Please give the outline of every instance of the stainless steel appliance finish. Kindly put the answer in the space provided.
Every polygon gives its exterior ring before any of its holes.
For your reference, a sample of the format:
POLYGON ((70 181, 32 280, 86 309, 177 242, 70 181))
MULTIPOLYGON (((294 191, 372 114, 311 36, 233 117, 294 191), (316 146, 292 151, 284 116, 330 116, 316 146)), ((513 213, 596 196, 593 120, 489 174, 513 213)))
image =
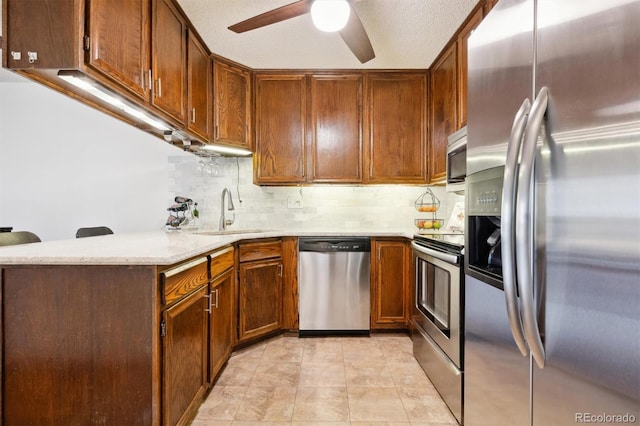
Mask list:
MULTIPOLYGON (((640 212, 640 26, 640 0, 583 1, 501 0, 469 38, 468 164, 467 201, 473 174, 504 165, 504 180, 493 188, 501 196, 501 285, 489 285, 482 275, 466 276, 464 420, 466 425, 573 425, 577 423, 620 424, 640 421, 640 212)), ((467 228, 468 239, 487 239, 467 228)))
POLYGON ((438 235, 432 236, 416 235, 412 243, 415 267, 415 289, 412 319, 413 324, 412 335, 414 355, 458 421, 462 422, 463 355, 462 350, 463 327, 462 306, 463 277, 462 268, 462 254, 463 244, 462 235, 438 235))
POLYGON ((368 334, 370 329, 370 240, 366 238, 340 238, 307 237, 299 239, 299 269, 298 274, 299 296, 299 323, 300 335, 329 334, 368 334))
POLYGON ((447 178, 446 181, 446 190, 449 192, 463 192, 465 188, 464 182, 466 175, 466 160, 467 138, 467 127, 465 126, 449 136, 447 148, 446 167, 447 178))

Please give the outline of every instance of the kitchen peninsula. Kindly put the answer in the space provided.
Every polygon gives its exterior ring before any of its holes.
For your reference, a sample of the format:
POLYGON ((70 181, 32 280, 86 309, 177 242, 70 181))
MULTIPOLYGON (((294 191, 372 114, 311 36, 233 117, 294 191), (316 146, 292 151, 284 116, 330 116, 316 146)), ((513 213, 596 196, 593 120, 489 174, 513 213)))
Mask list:
MULTIPOLYGON (((0 248, 2 336, 2 416, 5 424, 79 424, 86 422, 105 424, 189 424, 235 346, 249 344, 274 333, 297 329, 297 237, 307 235, 366 235, 361 232, 292 232, 272 231, 218 235, 159 231, 47 242, 0 248), (253 330, 248 339, 237 338, 240 325, 253 330), (251 274, 251 293, 242 290, 246 274, 251 274), (271 299, 273 282, 279 283, 280 293, 271 299), (254 283, 265 281, 265 291, 254 283), (238 306, 251 307, 243 313, 238 306), (238 303, 242 297, 255 298, 238 303)), ((373 242, 403 241, 407 244, 412 230, 367 232, 373 242)), ((406 295, 404 284, 398 291, 406 295)))

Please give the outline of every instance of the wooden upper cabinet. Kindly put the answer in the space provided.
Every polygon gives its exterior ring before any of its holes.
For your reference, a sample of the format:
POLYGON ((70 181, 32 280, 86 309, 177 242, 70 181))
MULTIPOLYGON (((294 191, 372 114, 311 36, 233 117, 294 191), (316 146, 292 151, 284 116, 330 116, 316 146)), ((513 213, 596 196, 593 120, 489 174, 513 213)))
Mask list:
POLYGON ((207 50, 193 33, 189 31, 188 44, 188 93, 187 100, 188 106, 187 110, 188 116, 187 128, 199 136, 206 142, 210 139, 211 133, 211 62, 207 50))
POLYGON ((458 87, 457 92, 458 97, 457 102, 457 106, 458 122, 457 129, 464 127, 467 121, 467 98, 468 76, 468 38, 483 19, 483 8, 478 8, 477 10, 467 22, 461 30, 457 42, 457 52, 458 60, 457 67, 458 71, 457 80, 458 87))
POLYGON ((2 21, 4 25, 3 43, 5 47, 3 54, 3 66, 14 70, 29 69, 64 68, 74 69, 82 60, 82 49, 81 34, 78 30, 82 6, 80 2, 43 0, 2 0, 2 21), (38 59, 30 62, 27 52, 37 52, 38 59))
POLYGON ((186 91, 187 77, 186 72, 187 26, 185 20, 170 0, 154 0, 152 10, 152 63, 153 89, 152 104, 181 123, 186 121, 186 91))
POLYGON ((148 100, 149 88, 147 83, 150 66, 150 27, 149 23, 150 7, 149 0, 105 0, 87 2, 88 27, 87 31, 89 48, 86 61, 88 66, 113 80, 144 100, 148 100))
POLYGON ((366 84, 365 129, 365 154, 368 164, 365 181, 372 183, 425 183, 427 179, 427 129, 426 125, 427 109, 427 74, 423 72, 414 73, 372 74, 367 76, 366 84))
POLYGON ((314 182, 334 182, 357 183, 362 181, 362 138, 361 134, 362 126, 362 75, 315 75, 310 77, 310 119, 309 128, 311 134, 310 159, 309 169, 311 173, 310 180, 314 182))
POLYGON ((306 177, 305 157, 306 107, 305 74, 275 75, 262 74, 256 76, 255 81, 256 99, 255 103, 256 123, 256 142, 254 158, 254 179, 256 183, 263 184, 294 183, 304 181, 306 177))
POLYGON ((431 131, 431 137, 429 154, 430 166, 429 164, 430 182, 444 181, 446 174, 446 153, 448 136, 457 129, 457 43, 452 43, 440 56, 431 69, 431 104, 429 109, 430 115, 429 123, 431 131))
POLYGON ((236 146, 252 150, 251 123, 251 83, 249 71, 215 60, 213 69, 214 79, 214 125, 215 129, 214 142, 236 146))

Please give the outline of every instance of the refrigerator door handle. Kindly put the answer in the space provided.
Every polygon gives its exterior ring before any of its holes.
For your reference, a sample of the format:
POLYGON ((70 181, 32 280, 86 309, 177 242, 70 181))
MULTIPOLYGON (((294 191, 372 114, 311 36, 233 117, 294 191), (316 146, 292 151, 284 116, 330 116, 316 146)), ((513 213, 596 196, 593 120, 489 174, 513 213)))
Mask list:
POLYGON ((529 114, 528 122, 524 137, 518 183, 516 210, 516 264, 518 282, 520 290, 521 309, 525 335, 533 357, 539 367, 544 369, 545 361, 545 353, 538 327, 533 290, 533 261, 532 221, 533 217, 532 204, 534 183, 534 170, 537 142, 541 130, 549 99, 548 89, 544 86, 539 92, 529 114))
POLYGON ((527 125, 528 116, 531 106, 530 100, 526 97, 515 116, 507 149, 507 155, 505 167, 502 197, 501 224, 502 258, 503 285, 507 311, 511 333, 520 352, 524 357, 529 354, 524 334, 518 301, 515 258, 515 229, 514 225, 515 205, 515 199, 517 180, 518 159, 521 148, 523 135, 527 125))

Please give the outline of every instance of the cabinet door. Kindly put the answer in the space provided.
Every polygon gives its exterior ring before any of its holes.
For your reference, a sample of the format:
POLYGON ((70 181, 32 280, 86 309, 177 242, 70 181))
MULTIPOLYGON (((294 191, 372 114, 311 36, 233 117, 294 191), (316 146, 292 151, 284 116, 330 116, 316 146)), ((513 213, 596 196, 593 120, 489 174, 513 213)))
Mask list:
POLYGON ((210 284, 211 310, 210 337, 209 383, 212 383, 218 373, 230 355, 232 350, 234 333, 233 322, 235 299, 234 297, 235 269, 232 268, 215 279, 210 284))
POLYGON ((409 277, 410 261, 410 249, 405 241, 396 241, 373 240, 372 248, 376 256, 372 266, 373 290, 372 322, 371 327, 375 329, 402 328, 407 328, 410 309, 411 297, 409 277))
POLYGON ((304 182, 306 178, 305 155, 306 112, 305 75, 256 75, 256 155, 254 155, 254 170, 256 183, 261 184, 294 183, 304 182))
POLYGON ((427 106, 427 73, 406 74, 392 74, 370 75, 367 79, 367 98, 365 110, 366 120, 365 130, 367 134, 365 151, 368 158, 367 180, 371 183, 425 183, 427 178, 426 157, 427 132, 426 128, 427 106))
POLYGON ((149 66, 150 26, 149 18, 150 10, 150 0, 103 0, 101 1, 88 1, 88 34, 90 38, 90 48, 87 59, 89 66, 120 84, 144 100, 148 100, 149 87, 147 83, 149 66))
POLYGON ((152 43, 152 72, 154 83, 152 102, 155 106, 181 123, 185 123, 186 75, 186 24, 183 18, 169 0, 153 0, 152 43))
POLYGON ((252 149, 251 126, 251 95, 250 72, 215 60, 214 65, 214 112, 215 142, 252 149))
POLYGON ((188 57, 188 118, 188 129, 200 136, 206 142, 210 139, 211 131, 211 61, 205 48, 193 33, 189 32, 188 57))
POLYGON ((264 335, 281 328, 282 308, 282 277, 283 265, 280 259, 275 260, 251 262, 240 265, 239 293, 239 341, 245 340, 264 335))
POLYGON ((475 29, 480 23, 483 17, 483 11, 480 7, 462 29, 457 41, 457 54, 458 58, 457 69, 458 73, 457 78, 457 106, 458 122, 457 129, 465 127, 467 119, 467 93, 468 65, 467 61, 468 43, 468 39, 475 29))
POLYGON ((208 315, 206 311, 208 307, 207 287, 204 286, 185 299, 165 311, 163 317, 166 334, 163 339, 163 423, 167 425, 174 425, 191 417, 191 413, 198 408, 207 385, 207 359, 208 315))
POLYGON ((316 182, 334 182, 355 183, 362 182, 362 139, 361 135, 362 125, 362 75, 345 75, 321 76, 311 76, 310 85, 310 94, 311 114, 310 129, 311 135, 310 158, 311 181, 316 182))
POLYGON ((446 49, 431 69, 431 104, 429 109, 430 117, 431 139, 429 157, 430 163, 429 168, 430 182, 444 181, 446 174, 446 153, 448 136, 457 129, 457 108, 456 104, 457 98, 457 70, 456 42, 446 49))

